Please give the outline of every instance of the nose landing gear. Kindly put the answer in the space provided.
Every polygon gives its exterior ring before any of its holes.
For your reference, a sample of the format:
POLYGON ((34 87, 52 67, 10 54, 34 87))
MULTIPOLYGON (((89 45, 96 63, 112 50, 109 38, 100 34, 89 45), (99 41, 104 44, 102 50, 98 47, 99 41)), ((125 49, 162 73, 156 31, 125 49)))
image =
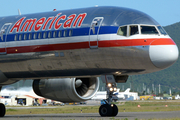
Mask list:
POLYGON ((102 104, 99 109, 99 114, 103 117, 107 117, 105 116, 109 117, 107 116, 112 116, 112 117, 117 115, 118 113, 118 108, 115 104, 111 104, 113 95, 113 92, 117 91, 117 88, 116 83, 113 76, 109 75, 109 76, 104 75, 106 76, 101 77, 102 81, 106 83, 106 88, 105 86, 107 93, 107 99, 102 100, 101 103, 102 104), (110 80, 110 81, 108 80, 109 78, 110 80))
POLYGON ((101 105, 99 109, 99 114, 102 116, 111 116, 113 111, 112 110, 111 106, 108 104, 103 104, 105 105, 101 105))
POLYGON ((107 117, 112 116, 113 117, 117 115, 118 113, 118 107, 114 104, 109 105, 111 104, 104 104, 102 105, 101 105, 99 109, 99 113, 102 117, 106 117, 107 115, 107 117))

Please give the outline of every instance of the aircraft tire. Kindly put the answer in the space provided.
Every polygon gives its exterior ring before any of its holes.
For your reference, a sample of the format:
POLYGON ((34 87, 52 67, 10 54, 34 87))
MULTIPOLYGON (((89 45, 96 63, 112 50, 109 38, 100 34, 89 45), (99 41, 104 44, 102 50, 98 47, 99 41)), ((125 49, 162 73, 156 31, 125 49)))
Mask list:
POLYGON ((111 106, 108 104, 103 104, 105 105, 101 105, 99 109, 99 114, 103 117, 107 116, 111 116, 113 111, 111 106))
POLYGON ((112 109, 113 113, 112 111, 112 116, 116 116, 118 113, 118 108, 114 103, 112 109))
POLYGON ((0 103, 0 117, 4 117, 6 112, 6 109, 4 104, 0 103))

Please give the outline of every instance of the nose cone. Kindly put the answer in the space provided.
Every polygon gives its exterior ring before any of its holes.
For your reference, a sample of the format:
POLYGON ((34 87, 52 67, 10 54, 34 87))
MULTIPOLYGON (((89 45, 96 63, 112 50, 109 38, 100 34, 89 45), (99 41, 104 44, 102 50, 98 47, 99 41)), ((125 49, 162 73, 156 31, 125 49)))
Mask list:
POLYGON ((150 58, 153 64, 157 67, 162 69, 166 68, 170 66, 177 61, 179 54, 177 46, 175 44, 173 45, 150 45, 149 52, 150 58))

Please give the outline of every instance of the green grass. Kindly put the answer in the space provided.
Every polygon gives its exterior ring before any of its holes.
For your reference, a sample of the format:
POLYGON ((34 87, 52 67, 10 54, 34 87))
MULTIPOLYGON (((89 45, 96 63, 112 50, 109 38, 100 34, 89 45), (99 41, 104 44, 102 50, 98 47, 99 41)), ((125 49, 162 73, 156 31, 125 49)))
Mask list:
MULTIPOLYGON (((144 102, 138 101, 134 101, 130 102, 127 102, 117 103, 117 105, 120 113, 121 112, 150 112, 167 111, 180 111, 180 101, 152 101, 154 102, 146 101, 142 101, 144 102), (139 108, 136 106, 140 105, 141 107, 139 108), (165 107, 165 105, 168 105, 168 107, 165 107)), ((33 106, 32 109, 16 109, 16 107, 13 108, 15 109, 7 109, 6 114, 7 115, 12 115, 29 114, 52 114, 69 113, 81 113, 82 110, 82 113, 98 113, 99 107, 100 106, 75 106, 67 105, 65 106, 60 106, 57 108, 47 108, 45 107, 41 109, 35 109, 33 106)))
MULTIPOLYGON (((180 118, 169 118, 171 119, 167 118, 169 119, 134 119, 137 120, 180 120, 180 118)), ((124 120, 126 119, 121 119, 124 120)), ((128 120, 127 118, 126 120, 128 120)), ((120 119, 119 118, 119 120, 120 120, 120 119)))
POLYGON ((119 106, 121 105, 118 106, 119 112, 123 112, 125 108, 125 112, 151 112, 166 111, 180 111, 180 101, 165 101, 161 102, 157 101, 149 102, 150 101, 142 102, 136 102, 132 101, 134 102, 127 102, 123 105, 119 106), (139 108, 136 106, 140 105, 141 107, 139 108), (168 107, 165 106, 167 105, 168 107))
POLYGON ((99 108, 99 106, 92 106, 94 107, 90 106, 61 106, 58 108, 49 108, 35 109, 33 106, 32 109, 15 109, 17 108, 11 109, 7 109, 6 111, 6 115, 15 115, 19 114, 17 115, 24 114, 49 114, 53 113, 51 114, 67 113, 81 113, 81 109, 83 113, 97 113, 97 112, 99 108))
POLYGON ((13 112, 18 110, 12 109, 7 109, 6 112, 8 112, 12 111, 13 112))

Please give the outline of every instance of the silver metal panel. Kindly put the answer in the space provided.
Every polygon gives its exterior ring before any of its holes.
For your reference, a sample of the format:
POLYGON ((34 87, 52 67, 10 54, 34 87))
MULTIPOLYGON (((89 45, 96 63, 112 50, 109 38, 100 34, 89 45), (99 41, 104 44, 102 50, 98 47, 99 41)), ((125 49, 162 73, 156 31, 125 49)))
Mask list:
POLYGON ((154 66, 150 60, 148 51, 150 46, 138 46, 136 47, 116 47, 108 48, 88 49, 84 49, 70 50, 45 52, 33 53, 11 54, 1 57, 0 62, 0 70, 9 78, 19 79, 26 78, 24 79, 35 78, 47 78, 45 77, 52 78, 57 77, 80 76, 95 76, 100 75, 106 73, 113 74, 118 71, 124 74, 140 74, 160 70, 154 66), (59 54, 63 52, 65 57, 58 56, 57 58, 56 54, 59 54))
MULTIPOLYGON (((36 19, 38 20, 43 17, 47 18, 51 16, 55 16, 60 13, 67 16, 74 14, 78 15, 83 13, 87 14, 87 15, 82 24, 81 28, 90 28, 93 19, 97 17, 103 17, 103 21, 101 21, 100 26, 108 27, 111 26, 116 28, 113 28, 113 32, 109 30, 104 34, 99 35, 99 27, 96 35, 92 35, 93 40, 99 43, 103 40, 107 42, 105 47, 100 47, 96 49, 85 48, 87 49, 78 48, 71 50, 57 50, 53 51, 45 50, 40 52, 18 53, 3 55, 0 56, 0 69, 4 75, 8 78, 12 80, 27 79, 34 79, 64 77, 73 77, 81 76, 79 77, 92 76, 99 76, 105 74, 116 74, 116 72, 120 73, 124 75, 142 74, 157 71, 161 69, 154 66, 149 56, 149 46, 131 46, 131 45, 120 47, 112 47, 108 46, 108 41, 123 40, 127 40, 147 38, 154 38, 156 39, 164 36, 156 36, 150 35, 146 37, 142 35, 136 36, 132 36, 124 37, 116 35, 116 30, 119 26, 131 24, 138 24, 159 25, 156 21, 149 16, 139 11, 134 10, 126 8, 116 7, 94 7, 90 8, 78 9, 72 10, 58 11, 42 13, 17 16, 6 17, 0 18, 0 29, 6 23, 17 22, 21 18, 26 17, 25 19, 36 19)), ((7 47, 34 46, 33 50, 34 49, 39 49, 39 45, 48 45, 68 43, 89 42, 89 37, 88 33, 82 36, 58 38, 46 39, 27 40, 21 41, 13 41, 9 40, 7 43, 7 47)), ((15 29, 10 35, 17 34, 15 29)), ((65 30, 62 26, 59 30, 65 30)), ((71 27, 73 28, 78 29, 78 27, 71 27)), ((55 30, 53 26, 51 30, 55 30)), ((35 32, 33 28, 31 32, 35 32)), ((42 32, 42 29, 37 32, 42 32)), ((68 19, 66 18, 62 23, 68 19)), ((23 34, 25 32, 18 32, 23 34)), ((0 44, 2 48, 3 44, 0 44)))

